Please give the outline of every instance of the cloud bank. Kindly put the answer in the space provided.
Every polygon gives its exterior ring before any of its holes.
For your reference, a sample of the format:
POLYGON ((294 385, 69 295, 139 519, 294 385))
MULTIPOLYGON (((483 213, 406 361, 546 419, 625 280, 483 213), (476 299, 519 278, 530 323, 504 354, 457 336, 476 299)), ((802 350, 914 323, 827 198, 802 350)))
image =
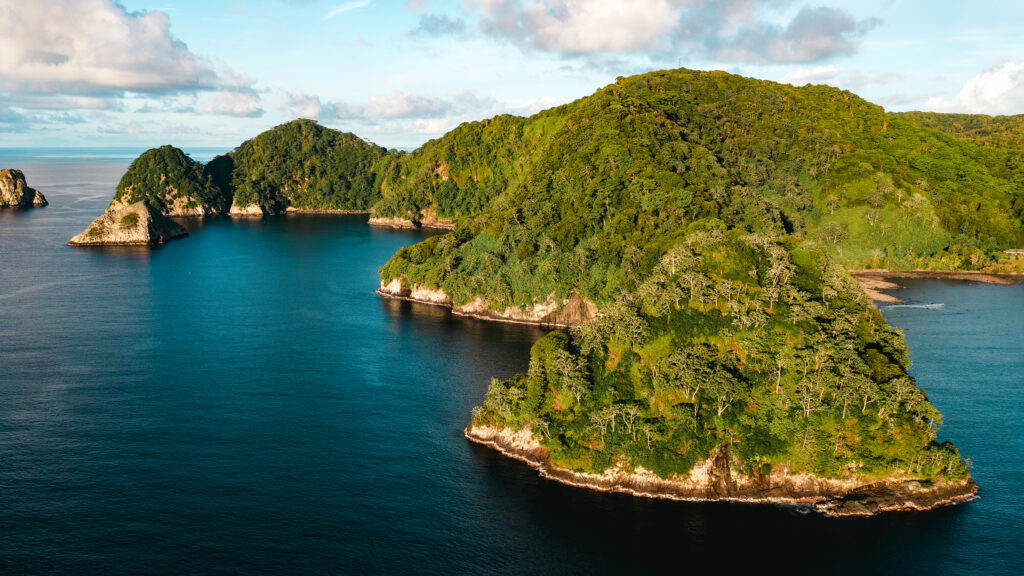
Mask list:
POLYGON ((1020 63, 1007 62, 999 66, 983 71, 966 82, 956 96, 949 100, 939 97, 927 99, 926 110, 941 112, 979 113, 997 115, 1024 114, 1024 62, 1020 63))
POLYGON ((43 2, 28 2, 21 0, 0 0, 0 22, 6 22, 4 33, 0 35, 0 92, 17 95, 13 105, 25 108, 62 109, 73 96, 77 102, 105 102, 110 110, 118 106, 117 99, 129 93, 156 96, 202 92, 213 92, 209 112, 252 116, 257 113, 259 97, 246 78, 227 70, 218 72, 207 60, 189 50, 188 46, 171 35, 169 16, 159 11, 130 12, 114 0, 47 0, 43 2))
POLYGON ((695 56, 722 62, 771 64, 816 62, 855 52, 860 39, 882 21, 876 19, 857 20, 846 11, 828 7, 802 7, 787 21, 780 23, 770 18, 789 4, 784 0, 635 0, 628 2, 609 2, 602 0, 465 0, 470 9, 476 12, 486 33, 528 49, 570 55, 585 55, 607 53, 649 53, 695 56))

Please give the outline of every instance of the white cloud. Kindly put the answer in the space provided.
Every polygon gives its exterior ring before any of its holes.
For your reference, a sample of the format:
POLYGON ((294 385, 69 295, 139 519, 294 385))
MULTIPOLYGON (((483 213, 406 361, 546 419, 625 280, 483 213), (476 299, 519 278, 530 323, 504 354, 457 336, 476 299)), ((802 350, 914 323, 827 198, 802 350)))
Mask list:
POLYGON ((31 90, 77 94, 108 93, 112 91, 167 92, 214 88, 218 82, 218 75, 205 60, 190 51, 184 43, 171 36, 168 15, 157 11, 130 12, 112 0, 48 0, 41 2, 18 0, 0 0, 0 22, 4 22, 4 32, 0 36, 0 85, 9 90, 31 90))
POLYGON ((211 95, 199 109, 200 114, 233 116, 237 117, 257 117, 262 116, 263 112, 259 105, 260 101, 256 93, 249 91, 243 91, 221 90, 211 95))
POLYGON ((452 111, 452 104, 434 96, 428 96, 412 95, 397 91, 393 91, 390 95, 377 95, 371 96, 369 104, 363 109, 363 115, 370 118, 390 119, 399 118, 442 118, 452 111))
POLYGON ((341 4, 330 10, 325 19, 330 19, 347 12, 357 9, 365 7, 371 4, 372 0, 356 0, 341 4))
POLYGON ((984 71, 967 81, 956 96, 951 101, 938 96, 927 100, 925 107, 929 111, 979 113, 997 115, 1024 114, 1024 63, 1007 62, 999 66, 984 71))
POLYGON ((797 86, 802 86, 806 84, 833 84, 844 69, 837 66, 829 65, 827 66, 819 66, 811 68, 800 68, 789 72, 782 77, 779 81, 797 86))
POLYGON ((656 48, 665 41, 664 37, 675 27, 681 2, 677 0, 634 0, 630 2, 608 2, 600 0, 470 0, 470 4, 479 10, 485 29, 492 34, 547 51, 573 53, 584 53, 606 51, 631 52, 656 48))
POLYGON ((785 62, 814 62, 854 52, 861 37, 880 23, 877 19, 857 20, 846 11, 827 7, 802 7, 791 19, 778 21, 791 0, 633 0, 629 2, 612 2, 605 0, 463 0, 477 12, 485 32, 529 49, 572 55, 643 52, 659 55, 684 53, 722 62, 780 63, 785 62))

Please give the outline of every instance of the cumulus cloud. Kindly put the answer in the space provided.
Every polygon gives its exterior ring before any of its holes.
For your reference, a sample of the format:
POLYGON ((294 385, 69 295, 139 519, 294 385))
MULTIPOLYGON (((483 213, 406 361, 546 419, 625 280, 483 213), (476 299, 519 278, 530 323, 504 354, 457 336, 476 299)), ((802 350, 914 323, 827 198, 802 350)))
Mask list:
POLYGON ((871 85, 885 85, 904 80, 906 75, 900 72, 872 70, 847 70, 838 66, 828 65, 821 66, 798 68, 787 73, 778 81, 798 86, 809 84, 825 84, 855 91, 863 89, 871 85))
POLYGON ((846 11, 827 7, 802 7, 789 21, 777 22, 769 17, 787 6, 787 0, 634 0, 630 2, 609 2, 602 0, 464 0, 478 13, 485 32, 526 48, 569 55, 587 55, 605 53, 682 53, 724 62, 772 63, 815 62, 854 52, 861 37, 880 23, 877 19, 857 20, 846 11))
MULTIPOLYGON (((855 53, 858 39, 882 22, 876 19, 857 21, 848 12, 828 7, 803 7, 788 24, 782 25, 761 21, 751 15, 746 17, 733 33, 724 32, 717 25, 704 35, 696 35, 680 38, 685 46, 695 36, 697 48, 702 48, 706 55, 718 61, 738 61, 754 63, 771 63, 814 62, 824 60, 834 56, 855 53)), ((742 1, 734 3, 744 5, 752 2, 742 1)), ((749 15, 750 11, 744 10, 740 14, 749 15)))
POLYGON ((954 98, 950 99, 935 97, 928 99, 925 106, 927 110, 942 112, 980 113, 998 115, 1024 113, 1024 63, 1007 62, 1001 65, 984 71, 968 80, 954 98))
POLYGON ((208 63, 190 51, 185 44, 171 36, 168 15, 157 11, 130 12, 112 0, 49 0, 45 2, 27 2, 20 0, 0 0, 0 20, 8 24, 0 38, 0 78, 7 87, 83 94, 114 91, 165 92, 214 88, 218 82, 218 76, 208 63))
POLYGON ((243 91, 221 90, 209 96, 206 101, 198 110, 201 114, 233 116, 234 117, 259 117, 263 115, 258 94, 251 91, 243 91))
POLYGON ((656 48, 674 28, 682 3, 678 0, 635 0, 631 2, 608 2, 600 0, 470 0, 469 4, 479 11, 484 30, 493 35, 539 50, 575 54, 605 51, 631 52, 656 48))
POLYGON ((413 95, 397 91, 387 95, 372 95, 366 104, 349 104, 341 102, 322 101, 319 97, 299 92, 284 92, 285 111, 295 116, 323 119, 349 119, 372 120, 442 118, 467 107, 469 101, 464 94, 453 99, 444 99, 433 96, 413 95))
POLYGON ((206 59, 194 53, 182 42, 171 35, 169 16, 159 11, 130 12, 116 0, 48 0, 44 2, 25 2, 21 0, 0 0, 0 20, 9 24, 0 36, 0 94, 9 105, 22 110, 123 110, 125 100, 134 97, 164 98, 175 95, 210 92, 203 113, 251 116, 260 115, 259 98, 247 77, 227 69, 216 70, 206 59))

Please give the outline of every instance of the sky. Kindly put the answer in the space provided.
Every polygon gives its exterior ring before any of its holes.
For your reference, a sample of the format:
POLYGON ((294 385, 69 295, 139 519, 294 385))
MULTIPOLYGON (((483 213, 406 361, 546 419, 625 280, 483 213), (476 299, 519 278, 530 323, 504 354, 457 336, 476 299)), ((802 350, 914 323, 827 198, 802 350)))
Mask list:
POLYGON ((356 134, 387 147, 414 148, 462 123, 505 113, 526 115, 583 97, 623 76, 676 67, 717 70, 791 84, 827 84, 847 89, 891 111, 920 110, 997 114, 1024 114, 1024 1, 863 0, 856 2, 773 0, 0 0, 0 147, 178 146, 231 148, 273 126, 302 116, 356 134))

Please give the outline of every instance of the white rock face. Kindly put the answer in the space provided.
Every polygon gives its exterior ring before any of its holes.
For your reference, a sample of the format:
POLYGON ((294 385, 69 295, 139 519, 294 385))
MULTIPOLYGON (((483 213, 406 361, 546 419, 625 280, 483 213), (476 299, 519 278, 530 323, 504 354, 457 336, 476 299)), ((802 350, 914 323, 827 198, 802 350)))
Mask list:
POLYGON ((245 206, 240 206, 237 204, 232 204, 229 214, 233 216, 264 216, 266 213, 262 207, 257 204, 252 204, 245 206))
POLYGON ((19 170, 11 169, 0 170, 0 208, 7 207, 16 207, 21 208, 46 206, 48 202, 40 192, 28 186, 23 173, 19 170))
POLYGON ((518 323, 537 324, 555 327, 566 327, 588 321, 596 315, 597 309, 594 304, 575 294, 569 298, 559 301, 551 293, 545 302, 540 302, 523 309, 517 306, 506 307, 502 310, 493 310, 485 299, 478 298, 459 306, 454 306, 452 298, 440 288, 432 288, 417 284, 410 288, 404 278, 394 278, 388 284, 382 280, 378 292, 383 295, 452 308, 453 314, 491 320, 518 323))
POLYGON ((188 234, 184 227, 149 206, 144 202, 140 201, 129 205, 114 202, 104 214, 97 218, 80 234, 70 240, 68 245, 148 245, 159 244, 188 234))

